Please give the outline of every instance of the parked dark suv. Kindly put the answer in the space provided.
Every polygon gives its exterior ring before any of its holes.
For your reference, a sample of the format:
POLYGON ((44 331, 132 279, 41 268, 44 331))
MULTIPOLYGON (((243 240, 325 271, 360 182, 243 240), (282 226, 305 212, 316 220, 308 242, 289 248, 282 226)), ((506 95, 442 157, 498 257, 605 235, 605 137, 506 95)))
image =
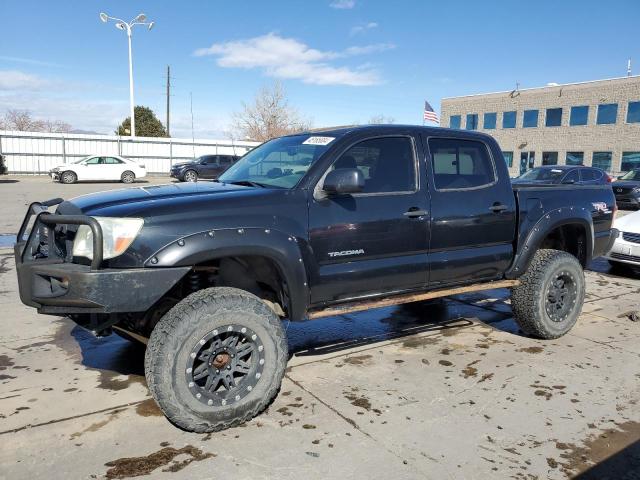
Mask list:
POLYGON ((194 182, 200 178, 209 179, 215 179, 238 160, 239 156, 229 155, 203 155, 190 162, 179 163, 172 166, 170 172, 170 176, 181 181, 194 182))
POLYGON ((512 181, 515 184, 570 184, 591 185, 606 184, 612 181, 611 177, 603 170, 595 167, 590 167, 563 165, 554 165, 552 166, 542 166, 534 168, 526 172, 512 181))
POLYGON ((640 208, 640 167, 633 170, 620 177, 612 185, 618 207, 621 208, 631 208, 636 209, 640 208))

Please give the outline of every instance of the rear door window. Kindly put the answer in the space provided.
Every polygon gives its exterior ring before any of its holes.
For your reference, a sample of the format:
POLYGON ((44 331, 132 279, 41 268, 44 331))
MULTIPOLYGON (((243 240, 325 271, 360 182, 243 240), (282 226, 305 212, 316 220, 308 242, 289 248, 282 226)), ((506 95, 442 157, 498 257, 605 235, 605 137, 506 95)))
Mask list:
POLYGON ((482 142, 471 140, 453 139, 431 138, 428 143, 432 161, 435 189, 442 190, 479 188, 495 183, 496 177, 494 165, 486 145, 482 142))

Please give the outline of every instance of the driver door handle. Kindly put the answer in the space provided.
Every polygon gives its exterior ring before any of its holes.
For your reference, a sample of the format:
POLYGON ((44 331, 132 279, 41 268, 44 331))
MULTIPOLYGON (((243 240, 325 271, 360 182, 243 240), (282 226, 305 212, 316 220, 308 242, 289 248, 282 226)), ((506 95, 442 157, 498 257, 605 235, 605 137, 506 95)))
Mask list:
POLYGON ((410 218, 415 218, 428 215, 428 211, 420 209, 416 207, 413 207, 406 211, 403 215, 410 218))
POLYGON ((503 204, 496 203, 490 207, 488 208, 493 212, 498 213, 503 211, 507 209, 508 208, 507 206, 503 204))

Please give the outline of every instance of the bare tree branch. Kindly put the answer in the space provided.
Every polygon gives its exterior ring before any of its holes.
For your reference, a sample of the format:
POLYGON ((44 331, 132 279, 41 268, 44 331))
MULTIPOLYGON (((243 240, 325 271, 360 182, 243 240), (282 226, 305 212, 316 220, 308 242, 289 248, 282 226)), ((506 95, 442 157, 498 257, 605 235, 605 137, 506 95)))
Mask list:
POLYGON ((284 89, 280 83, 274 83, 273 85, 264 87, 259 91, 251 104, 242 103, 242 111, 233 113, 231 127, 238 136, 261 142, 277 137, 309 129, 310 122, 301 118, 297 110, 288 103, 284 89))
POLYGON ((21 110, 9 109, 5 114, 3 118, 0 118, 0 129, 5 130, 43 132, 65 133, 71 131, 71 126, 65 122, 57 120, 42 120, 34 119, 30 111, 26 110, 21 110))
POLYGON ((370 118, 368 122, 370 124, 391 124, 395 123, 395 119, 393 117, 382 115, 384 114, 378 114, 380 115, 375 115, 370 118))

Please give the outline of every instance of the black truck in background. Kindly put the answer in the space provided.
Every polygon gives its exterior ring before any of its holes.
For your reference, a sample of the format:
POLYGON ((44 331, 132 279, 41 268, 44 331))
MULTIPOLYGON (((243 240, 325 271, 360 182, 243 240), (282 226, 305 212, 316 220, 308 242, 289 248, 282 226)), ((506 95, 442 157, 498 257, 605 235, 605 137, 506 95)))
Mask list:
POLYGON ((150 391, 170 421, 185 429, 204 433, 238 425, 259 413, 278 392, 288 359, 287 342, 280 319, 296 321, 483 289, 510 287, 513 315, 524 333, 549 340, 569 332, 579 316, 585 293, 583 266, 609 249, 617 233, 612 227, 616 202, 610 185, 512 186, 499 146, 490 136, 474 132, 410 126, 366 126, 304 133, 273 139, 248 153, 214 182, 139 187, 82 196, 65 202, 59 199, 31 205, 19 234, 15 252, 21 300, 44 314, 64 315, 99 333, 115 332, 147 343, 145 370, 150 391))

